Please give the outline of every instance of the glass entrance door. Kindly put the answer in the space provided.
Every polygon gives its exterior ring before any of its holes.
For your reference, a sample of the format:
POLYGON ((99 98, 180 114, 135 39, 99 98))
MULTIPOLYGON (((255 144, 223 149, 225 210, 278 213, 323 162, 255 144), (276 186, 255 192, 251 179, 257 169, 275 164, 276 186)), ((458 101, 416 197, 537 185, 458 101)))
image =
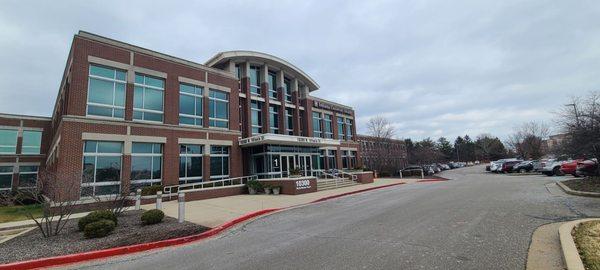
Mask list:
POLYGON ((281 155, 281 169, 282 177, 286 177, 290 175, 290 170, 294 169, 296 167, 295 164, 295 157, 292 155, 281 155))
POLYGON ((304 176, 308 176, 312 175, 312 163, 311 156, 309 155, 297 155, 296 158, 297 162, 296 164, 297 168, 299 168, 301 172, 304 176))

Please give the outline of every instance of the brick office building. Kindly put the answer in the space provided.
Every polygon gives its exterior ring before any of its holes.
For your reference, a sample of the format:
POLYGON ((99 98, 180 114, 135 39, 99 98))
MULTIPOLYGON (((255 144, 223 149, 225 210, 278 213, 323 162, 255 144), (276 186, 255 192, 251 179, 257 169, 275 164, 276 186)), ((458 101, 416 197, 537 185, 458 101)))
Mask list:
POLYGON ((321 170, 359 167, 359 154, 353 108, 309 96, 320 86, 299 68, 277 57, 257 52, 237 51, 219 53, 204 64, 199 64, 86 32, 80 32, 74 36, 52 115, 48 118, 0 114, 0 190, 15 189, 33 183, 38 171, 56 172, 60 179, 80 188, 80 194, 71 194, 70 199, 78 199, 91 195, 111 194, 148 185, 161 184, 165 186, 214 181, 250 175, 260 178, 279 178, 288 176, 293 168, 299 168, 304 175, 314 175, 321 170))
POLYGON ((392 175, 396 175, 402 169, 407 166, 407 149, 404 140, 380 138, 366 135, 357 135, 357 141, 360 145, 362 164, 369 169, 376 170, 381 176, 392 175))

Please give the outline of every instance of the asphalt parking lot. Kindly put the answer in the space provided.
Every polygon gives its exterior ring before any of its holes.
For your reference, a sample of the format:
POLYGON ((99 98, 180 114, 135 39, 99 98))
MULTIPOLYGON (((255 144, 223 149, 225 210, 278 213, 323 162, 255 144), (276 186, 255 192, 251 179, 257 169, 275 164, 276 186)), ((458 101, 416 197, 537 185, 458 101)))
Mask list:
POLYGON ((483 165, 447 171, 441 174, 451 181, 422 183, 392 187, 292 209, 260 218, 207 241, 72 266, 67 268, 92 269, 381 269, 524 269, 532 233, 538 226, 548 223, 592 216, 600 216, 600 199, 577 197, 565 194, 553 183, 567 177, 549 177, 538 175, 515 176, 486 173, 483 165))

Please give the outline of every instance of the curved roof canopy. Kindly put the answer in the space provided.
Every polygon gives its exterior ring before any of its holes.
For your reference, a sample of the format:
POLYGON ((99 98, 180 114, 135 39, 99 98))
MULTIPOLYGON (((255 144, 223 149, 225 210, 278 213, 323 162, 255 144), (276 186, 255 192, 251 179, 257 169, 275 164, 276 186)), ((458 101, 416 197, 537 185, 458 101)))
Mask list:
POLYGON ((271 67, 282 70, 286 73, 298 79, 306 85, 309 89, 309 91, 313 91, 319 89, 319 85, 313 79, 300 69, 287 61, 278 57, 264 53, 251 51, 227 51, 225 52, 221 52, 214 56, 205 63, 205 65, 212 67, 225 62, 233 60, 235 62, 246 61, 264 63, 271 67))

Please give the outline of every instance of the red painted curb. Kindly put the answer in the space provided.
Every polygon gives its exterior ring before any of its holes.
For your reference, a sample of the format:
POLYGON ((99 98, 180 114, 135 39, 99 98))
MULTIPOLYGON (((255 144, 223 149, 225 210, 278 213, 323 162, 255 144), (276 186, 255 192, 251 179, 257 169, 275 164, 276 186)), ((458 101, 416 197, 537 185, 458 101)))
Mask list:
POLYGON ((11 269, 19 270, 24 269, 31 269, 69 264, 85 261, 109 257, 118 255, 122 255, 155 249, 164 247, 180 245, 207 238, 215 235, 239 223, 258 216, 275 211, 280 209, 266 209, 250 213, 237 218, 200 234, 165 240, 154 242, 111 248, 74 254, 23 261, 0 265, 0 270, 11 269))
MULTIPOLYGON (((221 225, 200 234, 148 243, 139 244, 86 252, 31 260, 27 261, 23 261, 0 265, 0 270, 21 270, 55 266, 69 264, 121 255, 134 253, 172 246, 180 245, 204 239, 218 234, 231 227, 255 217, 267 214, 276 211, 285 209, 290 207, 276 208, 266 209, 250 213, 229 221, 221 225)), ((394 186, 405 184, 405 182, 401 182, 392 184, 364 189, 325 197, 313 201, 305 204, 315 203, 354 194, 394 186)))

